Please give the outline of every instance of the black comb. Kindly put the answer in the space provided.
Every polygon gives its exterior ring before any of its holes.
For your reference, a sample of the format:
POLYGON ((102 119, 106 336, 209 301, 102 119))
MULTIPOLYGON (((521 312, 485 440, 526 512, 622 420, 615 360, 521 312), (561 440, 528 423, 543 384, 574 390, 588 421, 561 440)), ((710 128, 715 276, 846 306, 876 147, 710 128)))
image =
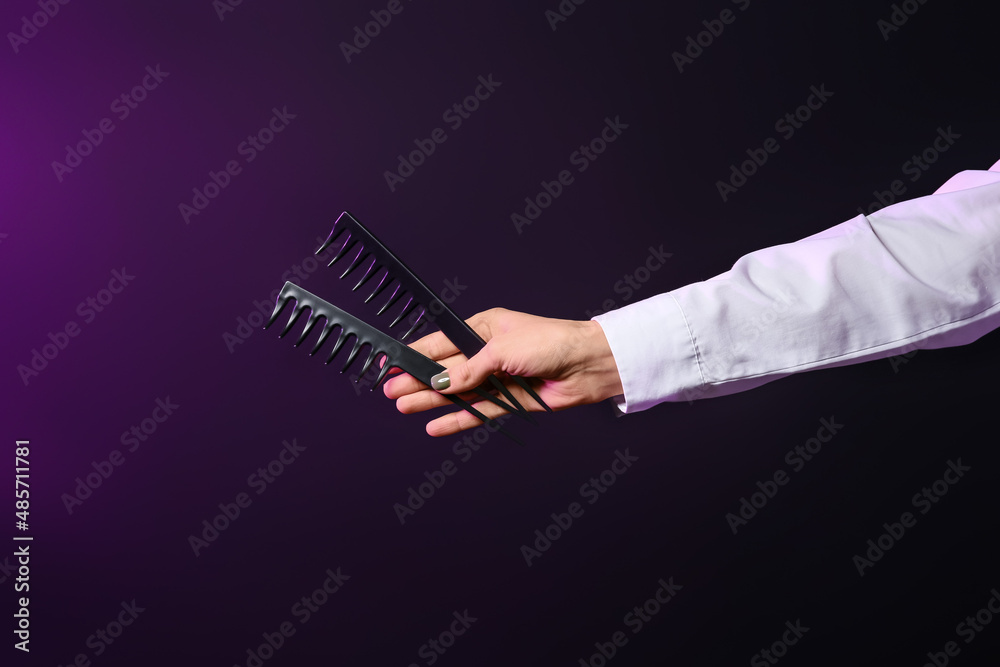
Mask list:
MULTIPOLYGON (((428 310, 433 313, 439 309, 440 314, 433 315, 434 321, 449 340, 467 357, 471 357, 485 346, 486 342, 395 255, 361 223, 345 210, 334 224, 329 236, 316 253, 324 252, 343 232, 347 235, 341 248, 330 262, 330 266, 348 254, 353 247, 359 246, 354 258, 340 277, 342 279, 360 266, 366 265, 365 273, 352 289, 357 290, 377 274, 382 274, 374 290, 365 300, 366 303, 385 290, 392 284, 396 284, 387 302, 378 311, 379 316, 405 296, 408 300, 388 328, 393 327, 419 306, 421 311, 410 328, 399 340, 404 340, 417 329, 428 310)), ((517 410, 517 414, 534 421, 498 378, 491 375, 489 379, 492 386, 500 391, 517 410)), ((518 384, 546 411, 553 412, 520 376, 509 376, 518 384)))
MULTIPOLYGON (((333 347, 330 351, 325 363, 330 364, 351 336, 355 338, 354 344, 341 370, 341 374, 355 361, 364 346, 371 348, 357 379, 363 377, 379 357, 385 357, 384 363, 371 390, 378 386, 386 377, 391 368, 399 368, 430 387, 431 376, 446 370, 443 366, 326 301, 290 282, 286 282, 278 296, 274 310, 264 328, 269 328, 277 319, 289 301, 295 300, 295 305, 287 323, 278 337, 288 335, 304 311, 309 311, 306 324, 295 345, 300 345, 315 328, 320 319, 324 320, 320 334, 309 355, 314 355, 330 338, 335 329, 340 329, 333 347)), ((485 416, 469 403, 455 395, 442 394, 447 398, 485 423, 496 423, 499 431, 522 446, 521 441, 493 420, 485 416)), ((484 399, 490 400, 509 410, 510 406, 497 399, 482 387, 478 387, 472 391, 484 399)))

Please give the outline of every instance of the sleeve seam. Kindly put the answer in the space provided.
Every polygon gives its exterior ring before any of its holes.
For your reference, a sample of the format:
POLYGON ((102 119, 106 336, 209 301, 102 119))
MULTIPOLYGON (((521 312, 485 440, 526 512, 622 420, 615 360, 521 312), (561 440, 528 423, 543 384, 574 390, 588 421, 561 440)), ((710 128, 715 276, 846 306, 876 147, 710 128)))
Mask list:
MULTIPOLYGON (((802 366, 834 360, 880 347, 914 339, 929 332, 977 317, 1000 306, 1000 301, 970 316, 935 326, 916 333, 910 336, 893 340, 828 357, 759 373, 732 378, 715 382, 705 382, 712 386, 722 385, 729 382, 764 377, 775 374, 787 374, 802 366)), ((926 336, 921 340, 927 340, 926 336)))
POLYGON ((706 380, 703 368, 700 350, 697 341, 686 316, 677 299, 673 292, 670 292, 671 299, 673 300, 680 313, 686 329, 694 352, 698 372, 701 379, 701 384, 704 385, 710 384, 706 380))

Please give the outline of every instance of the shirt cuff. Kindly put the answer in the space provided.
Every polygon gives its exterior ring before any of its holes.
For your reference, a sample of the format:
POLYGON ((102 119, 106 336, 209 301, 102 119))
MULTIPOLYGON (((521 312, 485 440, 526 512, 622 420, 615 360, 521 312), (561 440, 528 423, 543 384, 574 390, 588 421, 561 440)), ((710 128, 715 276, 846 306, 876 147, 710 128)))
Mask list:
POLYGON ((684 399, 691 390, 704 384, 697 349, 683 312, 672 293, 668 292, 594 317, 604 331, 619 371, 624 393, 613 400, 618 409, 627 414, 642 411, 664 401, 684 399))

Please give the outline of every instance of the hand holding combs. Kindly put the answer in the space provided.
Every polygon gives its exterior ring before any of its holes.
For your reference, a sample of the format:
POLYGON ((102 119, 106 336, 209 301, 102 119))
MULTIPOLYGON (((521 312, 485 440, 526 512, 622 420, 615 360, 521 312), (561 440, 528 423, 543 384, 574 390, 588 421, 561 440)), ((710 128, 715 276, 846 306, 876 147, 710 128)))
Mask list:
MULTIPOLYGON (((420 308, 420 312, 400 340, 404 340, 421 327, 428 311, 432 312, 432 320, 466 357, 471 357, 485 346, 485 341, 377 238, 355 218, 345 211, 340 215, 327 239, 316 252, 323 252, 337 239, 344 235, 343 244, 329 265, 353 254, 353 259, 340 276, 341 280, 364 265, 364 273, 352 290, 356 291, 376 276, 380 276, 373 292, 365 299, 365 304, 394 285, 388 300, 378 311, 378 316, 406 297, 405 305, 389 326, 393 328, 409 314, 420 308)), ((306 325, 296 344, 301 344, 313 330, 320 319, 325 319, 321 333, 310 354, 315 354, 330 338, 334 329, 341 329, 325 363, 330 363, 349 337, 354 336, 355 342, 341 372, 347 369, 365 345, 371 349, 358 378, 363 377, 376 359, 384 355, 384 363, 372 390, 382 382, 391 368, 399 368, 430 387, 430 377, 446 369, 441 365, 330 303, 288 281, 280 293, 273 313, 265 328, 270 327, 291 300, 296 302, 289 320, 280 336, 285 336, 293 327, 303 312, 310 310, 306 325)), ((476 394, 530 421, 534 420, 498 378, 490 376, 489 383, 476 388, 476 394), (491 386, 510 401, 510 406, 488 391, 491 386)), ((469 403, 452 394, 442 394, 454 403, 484 422, 493 422, 469 403)), ((522 387, 528 395, 547 411, 552 411, 537 395, 523 378, 511 376, 512 380, 522 387)), ((501 427, 500 431, 517 441, 515 437, 501 427)))

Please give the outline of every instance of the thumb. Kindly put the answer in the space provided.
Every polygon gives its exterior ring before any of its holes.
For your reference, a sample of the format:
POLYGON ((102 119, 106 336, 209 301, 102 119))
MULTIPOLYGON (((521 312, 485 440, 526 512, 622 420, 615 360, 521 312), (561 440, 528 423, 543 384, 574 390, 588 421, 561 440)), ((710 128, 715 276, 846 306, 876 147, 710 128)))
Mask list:
POLYGON ((502 361, 495 353, 494 349, 488 343, 482 350, 466 361, 451 367, 432 377, 430 386, 436 391, 449 394, 470 391, 482 384, 486 378, 502 367, 502 361))

